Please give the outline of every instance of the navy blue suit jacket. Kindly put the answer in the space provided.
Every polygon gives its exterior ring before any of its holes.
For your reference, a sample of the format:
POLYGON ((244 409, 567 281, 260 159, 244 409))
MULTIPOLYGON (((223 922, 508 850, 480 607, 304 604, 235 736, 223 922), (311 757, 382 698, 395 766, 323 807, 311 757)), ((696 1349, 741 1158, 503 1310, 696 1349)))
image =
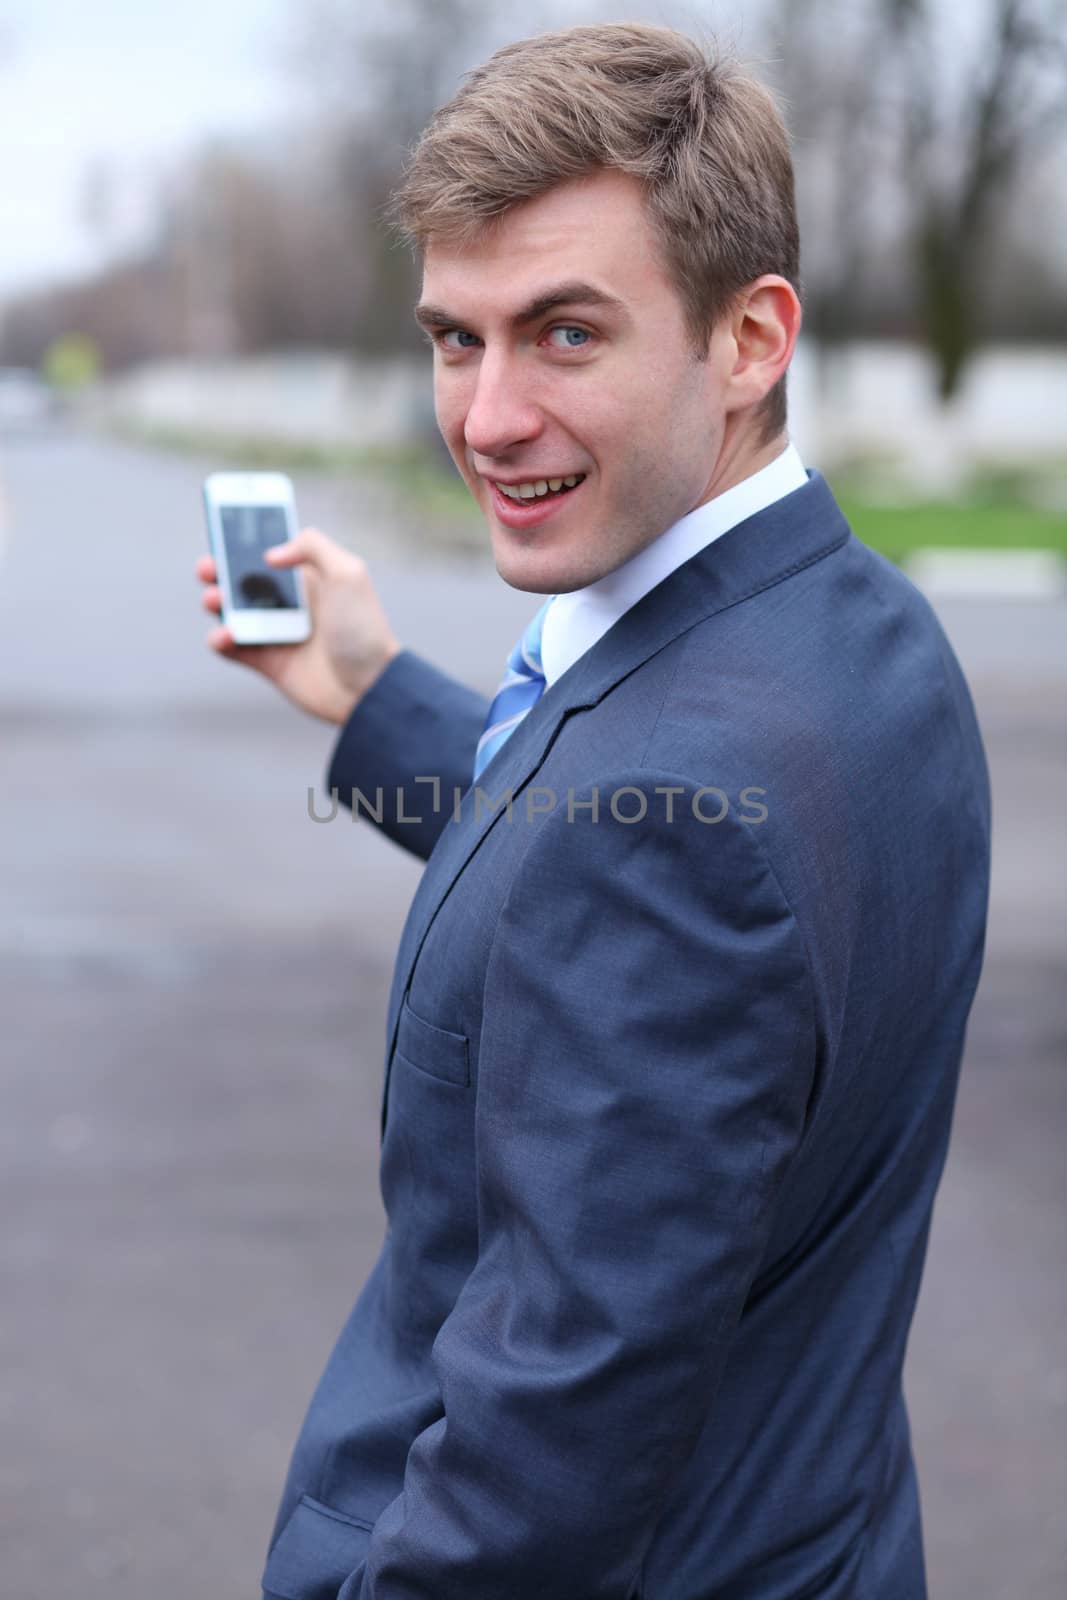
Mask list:
POLYGON ((733 528, 658 584, 548 690, 471 790, 467 785, 487 702, 404 651, 355 710, 336 747, 329 782, 363 809, 382 801, 381 828, 428 860, 401 941, 388 1009, 380 1183, 389 1222, 383 1247, 319 1384, 293 1458, 263 1582, 267 1594, 293 1600, 919 1600, 925 1593, 919 1507, 900 1375, 950 1123, 966 1020, 980 967, 987 904, 989 797, 981 739, 959 666, 927 603, 899 573, 852 536, 823 478, 733 528))

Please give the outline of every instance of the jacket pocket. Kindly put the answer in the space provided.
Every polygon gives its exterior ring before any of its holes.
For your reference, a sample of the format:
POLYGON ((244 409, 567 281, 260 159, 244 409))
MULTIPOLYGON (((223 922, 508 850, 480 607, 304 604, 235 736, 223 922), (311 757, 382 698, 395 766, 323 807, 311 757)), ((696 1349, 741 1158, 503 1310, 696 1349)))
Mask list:
POLYGON ((298 1503, 271 1551, 263 1574, 262 1587, 267 1600, 336 1600, 338 1590, 348 1577, 366 1561, 373 1524, 349 1517, 304 1495, 298 1503))
POLYGON ((466 1036, 443 1029, 425 1021, 412 1010, 405 996, 402 1003, 394 1054, 416 1069, 434 1078, 463 1087, 470 1086, 469 1042, 466 1036))

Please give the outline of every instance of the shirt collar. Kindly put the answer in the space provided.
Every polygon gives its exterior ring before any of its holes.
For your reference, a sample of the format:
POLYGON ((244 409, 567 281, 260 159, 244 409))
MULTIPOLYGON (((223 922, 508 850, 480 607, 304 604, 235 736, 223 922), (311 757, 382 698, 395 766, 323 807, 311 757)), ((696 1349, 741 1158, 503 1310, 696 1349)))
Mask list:
POLYGON ((580 589, 554 597, 545 613, 541 641, 541 659, 547 685, 551 685, 627 611, 674 570, 738 524, 806 484, 807 476, 797 448, 791 443, 776 459, 744 480, 690 512, 612 572, 580 589))

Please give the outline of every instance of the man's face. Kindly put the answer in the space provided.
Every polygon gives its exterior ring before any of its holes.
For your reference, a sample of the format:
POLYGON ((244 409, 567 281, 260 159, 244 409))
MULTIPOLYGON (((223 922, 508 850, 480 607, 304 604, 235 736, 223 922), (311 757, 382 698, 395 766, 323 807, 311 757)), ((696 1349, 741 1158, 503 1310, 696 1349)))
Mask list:
POLYGON ((438 422, 450 453, 488 520, 497 570, 512 587, 539 593, 570 592, 611 572, 714 493, 726 422, 726 383, 736 349, 727 323, 712 336, 707 361, 696 360, 677 291, 665 273, 638 182, 623 173, 603 172, 559 186, 540 198, 517 206, 472 246, 431 245, 426 254, 419 319, 435 339, 435 401, 438 422))

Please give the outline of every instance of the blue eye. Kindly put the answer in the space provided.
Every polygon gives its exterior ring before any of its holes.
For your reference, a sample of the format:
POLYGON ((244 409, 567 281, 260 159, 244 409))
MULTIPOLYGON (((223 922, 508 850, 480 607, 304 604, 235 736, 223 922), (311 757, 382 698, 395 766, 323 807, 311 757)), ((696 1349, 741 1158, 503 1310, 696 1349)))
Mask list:
POLYGON ((586 342, 590 340, 591 336, 585 329, 575 326, 561 326, 550 330, 550 336, 560 334, 564 336, 563 348, 572 349, 583 348, 586 342))
MULTIPOLYGON (((557 349, 576 350, 585 348, 593 337, 588 331, 578 326, 562 325, 549 329, 547 337, 557 349), (561 342, 557 336, 563 336, 561 342)), ((478 337, 461 328, 450 328, 442 331, 436 335, 436 341, 441 347, 453 351, 469 350, 478 346, 481 342, 478 337)))
POLYGON ((468 349, 478 342, 477 337, 462 329, 449 329, 440 335, 440 343, 449 349, 468 349), (457 344, 449 342, 454 335, 461 342, 457 344), (465 339, 472 343, 464 343, 465 339))

